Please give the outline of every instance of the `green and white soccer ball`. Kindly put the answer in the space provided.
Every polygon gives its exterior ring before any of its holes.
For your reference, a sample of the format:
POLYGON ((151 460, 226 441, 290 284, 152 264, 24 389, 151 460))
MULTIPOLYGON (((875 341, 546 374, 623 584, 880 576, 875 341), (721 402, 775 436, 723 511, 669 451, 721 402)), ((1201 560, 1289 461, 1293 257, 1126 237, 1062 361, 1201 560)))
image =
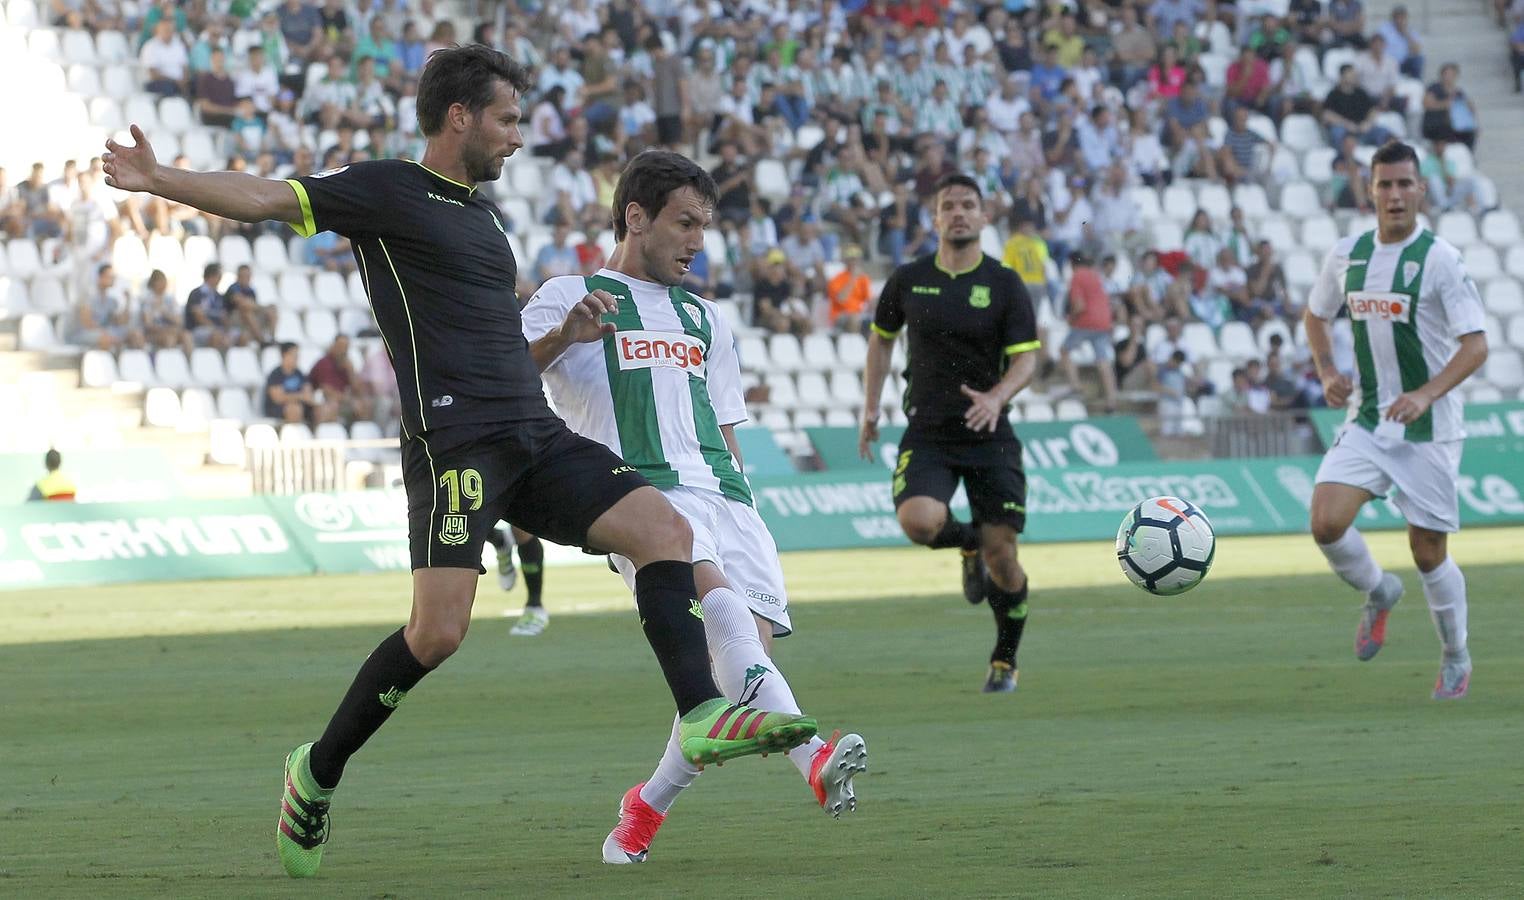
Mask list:
POLYGON ((1185 500, 1168 496, 1150 498, 1137 505, 1124 518, 1116 538, 1116 552, 1121 569, 1130 580, 1144 590, 1157 595, 1176 595, 1192 589, 1204 579, 1212 564, 1215 552, 1215 536, 1209 521, 1199 508, 1185 500))

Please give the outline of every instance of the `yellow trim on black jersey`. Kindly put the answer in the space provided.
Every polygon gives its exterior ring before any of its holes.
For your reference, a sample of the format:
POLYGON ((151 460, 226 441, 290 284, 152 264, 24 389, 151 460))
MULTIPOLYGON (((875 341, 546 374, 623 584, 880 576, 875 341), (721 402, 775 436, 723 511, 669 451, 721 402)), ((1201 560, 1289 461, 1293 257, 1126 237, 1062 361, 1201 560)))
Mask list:
POLYGON ((1035 339, 1033 340, 1019 343, 1007 346, 1004 351, 1006 355, 1013 355, 1038 349, 1042 346, 1040 340, 1035 339))
POLYGON ((415 387, 418 397, 420 422, 419 433, 428 431, 426 419, 423 394, 421 388, 421 371, 418 359, 416 337, 409 304, 401 281, 396 271, 395 266, 383 241, 378 238, 377 242, 385 257, 398 287, 408 322, 409 332, 415 379, 415 387))
POLYGON ((406 161, 418 166, 436 177, 447 182, 467 190, 474 194, 477 188, 476 186, 464 184, 448 177, 415 160, 406 160, 406 161))
POLYGON ((950 270, 943 266, 939 253, 933 256, 934 267, 951 278, 956 278, 975 271, 983 264, 985 254, 981 253, 975 262, 968 268, 955 272, 950 270))
POLYGON ((313 214, 309 197, 304 186, 297 179, 286 179, 286 183, 292 186, 298 199, 302 215, 302 223, 287 223, 298 235, 304 238, 309 238, 318 233, 313 214))
POLYGON ((899 332, 898 330, 891 332, 875 324, 871 324, 871 329, 874 333, 883 338, 892 341, 896 339, 899 332))

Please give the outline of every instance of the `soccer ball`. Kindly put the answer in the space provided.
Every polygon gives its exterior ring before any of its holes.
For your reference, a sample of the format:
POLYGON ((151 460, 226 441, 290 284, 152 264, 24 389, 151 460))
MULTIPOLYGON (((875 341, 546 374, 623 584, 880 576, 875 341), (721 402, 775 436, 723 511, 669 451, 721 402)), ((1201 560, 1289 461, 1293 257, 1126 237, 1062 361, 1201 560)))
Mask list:
POLYGON ((1215 538, 1211 525, 1200 509, 1185 500, 1165 496, 1150 498, 1137 505, 1123 519, 1116 538, 1116 552, 1121 569, 1134 584, 1155 595, 1175 595, 1190 590, 1203 580, 1211 566, 1215 552, 1215 538))

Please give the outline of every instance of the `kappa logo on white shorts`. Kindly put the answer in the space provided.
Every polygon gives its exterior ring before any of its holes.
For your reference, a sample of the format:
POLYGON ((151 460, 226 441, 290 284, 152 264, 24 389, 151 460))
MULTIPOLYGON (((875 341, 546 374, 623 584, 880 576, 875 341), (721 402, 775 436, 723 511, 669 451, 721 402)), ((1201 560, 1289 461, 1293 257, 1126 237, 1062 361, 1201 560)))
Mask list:
POLYGON ((1347 296, 1347 302, 1352 320, 1367 321, 1375 320, 1393 322, 1410 323, 1412 318, 1412 298, 1408 294, 1392 292, 1350 292, 1347 296))
POLYGON ((624 371, 662 367, 682 369, 703 376, 705 371, 704 346, 698 339, 675 333, 633 330, 619 332, 613 336, 620 369, 624 371))

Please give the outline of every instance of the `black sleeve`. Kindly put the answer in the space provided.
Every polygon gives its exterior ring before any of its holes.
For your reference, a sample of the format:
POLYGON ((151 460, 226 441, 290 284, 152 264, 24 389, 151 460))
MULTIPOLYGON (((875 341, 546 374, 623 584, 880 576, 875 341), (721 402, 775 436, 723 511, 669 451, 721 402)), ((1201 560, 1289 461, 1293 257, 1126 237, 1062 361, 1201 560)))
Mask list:
POLYGON ((902 284, 901 269, 896 269, 884 285, 875 312, 872 328, 874 332, 885 338, 892 339, 896 337, 904 325, 905 317, 902 296, 902 284))
POLYGON ((1009 355, 1037 349, 1040 345, 1034 308, 1032 301, 1024 283, 1012 270, 1003 269, 1006 284, 1004 292, 1008 299, 1005 305, 1002 341, 1005 355, 1009 355))
POLYGON ((359 163, 287 180, 296 192, 301 206, 303 221, 291 224, 300 236, 309 237, 321 231, 331 231, 347 237, 373 233, 387 218, 383 211, 385 199, 395 187, 394 179, 387 178, 386 169, 396 161, 376 161, 359 163))

